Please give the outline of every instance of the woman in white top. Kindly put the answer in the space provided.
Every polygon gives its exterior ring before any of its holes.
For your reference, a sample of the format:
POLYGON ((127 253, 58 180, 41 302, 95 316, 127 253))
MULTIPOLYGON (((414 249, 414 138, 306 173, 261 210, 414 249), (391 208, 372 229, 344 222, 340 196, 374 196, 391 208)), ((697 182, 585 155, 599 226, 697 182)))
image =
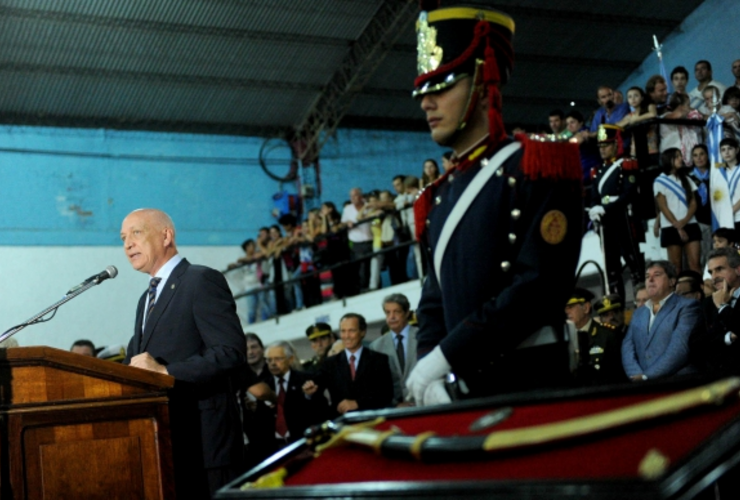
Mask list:
POLYGON ((660 211, 661 241, 661 247, 666 248, 668 253, 668 259, 676 268, 680 272, 682 268, 683 254, 685 253, 689 268, 697 272, 701 272, 700 261, 700 252, 701 230, 694 216, 697 208, 697 204, 694 192, 698 189, 688 176, 688 172, 684 167, 682 152, 677 148, 671 148, 664 151, 661 155, 661 165, 664 171, 655 180, 653 185, 656 201, 660 211))
POLYGON ((713 220, 716 226, 729 228, 740 229, 740 168, 738 168, 738 141, 733 138, 724 138, 719 142, 721 156, 723 161, 711 167, 710 176, 710 184, 711 196, 710 200, 713 220))

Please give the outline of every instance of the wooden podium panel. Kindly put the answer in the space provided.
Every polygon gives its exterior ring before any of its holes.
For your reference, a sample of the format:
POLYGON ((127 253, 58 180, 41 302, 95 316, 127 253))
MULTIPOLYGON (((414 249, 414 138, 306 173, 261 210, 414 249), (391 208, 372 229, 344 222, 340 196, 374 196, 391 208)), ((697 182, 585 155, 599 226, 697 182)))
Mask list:
POLYGON ((175 382, 171 377, 46 347, 0 349, 0 496, 4 499, 94 498, 109 499, 161 499, 174 497, 169 421, 166 392, 175 382))

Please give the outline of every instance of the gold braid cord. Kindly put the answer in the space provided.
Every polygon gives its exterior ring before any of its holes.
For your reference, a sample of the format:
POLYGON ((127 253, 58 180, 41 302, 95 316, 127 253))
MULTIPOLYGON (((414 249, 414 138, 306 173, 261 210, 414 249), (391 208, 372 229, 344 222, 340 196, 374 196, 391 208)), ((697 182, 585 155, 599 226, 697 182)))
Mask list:
MULTIPOLYGON (((354 435, 357 439, 361 433, 364 434, 372 430, 370 443, 361 442, 367 444, 371 447, 375 448, 379 432, 372 429, 386 420, 382 416, 371 421, 365 422, 359 424, 349 425, 343 427, 325 443, 317 446, 315 450, 315 456, 319 456, 324 450, 338 446, 344 445, 347 441, 349 437, 354 435)), ((354 440, 351 442, 359 442, 354 440)))
POLYGON ((650 401, 596 414, 563 421, 492 433, 487 438, 484 445, 485 451, 494 451, 544 443, 591 434, 605 430, 676 413, 702 405, 721 404, 725 397, 740 390, 740 378, 733 377, 700 387, 650 401))

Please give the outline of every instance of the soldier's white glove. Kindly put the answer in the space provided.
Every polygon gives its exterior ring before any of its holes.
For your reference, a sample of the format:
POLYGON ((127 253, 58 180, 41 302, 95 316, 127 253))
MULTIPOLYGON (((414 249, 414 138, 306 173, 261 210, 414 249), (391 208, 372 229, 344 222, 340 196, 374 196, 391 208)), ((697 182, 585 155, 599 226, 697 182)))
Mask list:
POLYGON ((429 406, 441 404, 446 404, 451 402, 451 398, 444 384, 444 380, 435 380, 425 389, 423 397, 423 406, 429 406))
MULTIPOLYGON (((447 361, 439 345, 426 356, 418 361, 405 383, 410 395, 418 406, 425 406, 431 404, 438 404, 437 400, 440 395, 439 389, 446 393, 443 380, 446 374, 451 371, 451 367, 447 361), (430 389, 429 400, 426 399, 427 395, 427 390, 433 384, 437 387, 430 389)), ((449 402, 449 396, 447 396, 447 402, 449 402)))
POLYGON ((597 205, 589 209, 589 217, 591 221, 599 223, 601 218, 605 213, 605 208, 601 205, 597 205))

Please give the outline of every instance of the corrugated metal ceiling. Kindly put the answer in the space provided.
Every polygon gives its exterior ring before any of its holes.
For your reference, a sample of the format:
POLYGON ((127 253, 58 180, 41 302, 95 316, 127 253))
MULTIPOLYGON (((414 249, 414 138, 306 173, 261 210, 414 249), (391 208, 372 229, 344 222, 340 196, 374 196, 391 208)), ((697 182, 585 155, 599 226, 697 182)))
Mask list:
MULTIPOLYGON (((105 2, 90 0, 1 0, 0 13, 0 122, 6 123, 230 133, 271 136, 291 130, 303 120, 325 85, 337 74, 350 49, 380 10, 383 0, 202 0, 105 2)), ((600 83, 619 84, 649 55, 653 33, 663 40, 702 0, 675 0, 669 4, 656 0, 635 2, 599 1, 500 0, 479 2, 511 13, 517 24, 515 43, 517 59, 512 80, 504 91, 506 122, 530 127, 546 122, 548 110, 574 101, 592 106, 596 88, 600 83)), ((415 44, 411 19, 353 102, 342 125, 423 130, 422 115, 409 93, 415 73, 415 44)))

